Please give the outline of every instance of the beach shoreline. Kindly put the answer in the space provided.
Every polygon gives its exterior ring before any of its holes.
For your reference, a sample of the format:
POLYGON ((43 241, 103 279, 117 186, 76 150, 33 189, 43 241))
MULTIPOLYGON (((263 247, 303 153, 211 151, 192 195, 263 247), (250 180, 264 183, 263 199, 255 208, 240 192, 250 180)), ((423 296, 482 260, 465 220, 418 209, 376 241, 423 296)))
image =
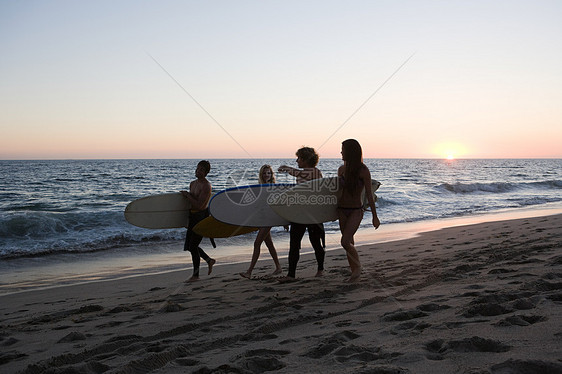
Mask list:
POLYGON ((204 266, 202 280, 193 284, 185 284, 186 270, 17 293, 0 296, 1 336, 0 371, 34 373, 43 371, 110 372, 199 373, 315 372, 336 373, 386 372, 407 373, 458 372, 485 373, 562 372, 562 312, 562 214, 494 221, 424 232, 412 238, 359 246, 363 272, 359 284, 348 284, 349 268, 343 251, 328 251, 326 258, 326 275, 316 279, 314 255, 302 255, 297 272, 297 282, 282 285, 268 275, 272 270, 271 261, 258 262, 252 281, 239 277, 237 273, 246 269, 247 262, 216 267, 208 277, 204 266))
MULTIPOLYGON (((169 272, 184 271, 186 279, 192 270, 190 254, 182 251, 183 241, 170 243, 144 243, 102 252, 70 254, 43 256, 39 259, 25 258, 1 261, 0 266, 0 296, 21 292, 68 286, 85 283, 118 280, 126 278, 169 272)), ((540 207, 509 209, 460 217, 412 222, 384 224, 376 231, 371 227, 360 228, 355 236, 357 245, 362 246, 413 238, 425 232, 452 227, 510 219, 537 217, 562 213, 562 204, 556 203, 540 207)), ((203 243, 207 252, 218 260, 217 267, 250 262, 252 249, 251 242, 233 245, 229 243, 230 239, 217 239, 218 249, 212 249, 206 238, 203 243)), ((279 234, 274 240, 279 257, 284 266, 288 252, 288 235, 279 234)), ((326 252, 342 250, 339 242, 340 232, 326 235, 326 252)), ((304 256, 313 252, 306 239, 301 252, 304 256)), ((272 260, 264 247, 259 262, 272 260)))

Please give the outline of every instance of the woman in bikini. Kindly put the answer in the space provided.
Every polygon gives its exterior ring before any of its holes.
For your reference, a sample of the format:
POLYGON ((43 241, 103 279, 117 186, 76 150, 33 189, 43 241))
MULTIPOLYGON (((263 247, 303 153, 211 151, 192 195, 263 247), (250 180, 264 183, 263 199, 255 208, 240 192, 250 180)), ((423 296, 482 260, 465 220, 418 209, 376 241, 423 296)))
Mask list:
POLYGON ((363 162, 361 145, 354 139, 347 139, 342 144, 342 159, 345 163, 338 170, 338 174, 342 187, 342 192, 338 202, 338 206, 337 210, 338 214, 340 230, 342 234, 341 241, 341 245, 345 249, 351 270, 351 276, 348 281, 353 282, 358 281, 361 271, 361 266, 358 254, 354 244, 354 236, 359 227, 363 217, 363 209, 362 192, 364 188, 368 199, 368 203, 372 213, 372 223, 376 230, 381 225, 377 215, 373 196, 370 171, 363 162))
MULTIPOLYGON (((254 243, 254 249, 250 265, 247 271, 239 274, 245 278, 251 279, 251 274, 255 266, 260 255, 261 248, 261 244, 265 241, 267 247, 274 261, 275 266, 275 270, 272 275, 280 274, 282 270, 278 258, 275 247, 274 247, 270 233, 271 227, 261 227, 259 230, 254 243)), ((259 184, 275 183, 275 178, 272 167, 269 165, 264 165, 260 168, 259 177, 259 184)))

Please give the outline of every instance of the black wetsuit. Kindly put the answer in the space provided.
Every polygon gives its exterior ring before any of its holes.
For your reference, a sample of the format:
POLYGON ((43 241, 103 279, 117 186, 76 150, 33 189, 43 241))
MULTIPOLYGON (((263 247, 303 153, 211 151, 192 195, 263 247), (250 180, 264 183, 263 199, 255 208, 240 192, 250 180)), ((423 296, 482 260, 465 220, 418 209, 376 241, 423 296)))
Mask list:
POLYGON ((288 276, 295 278, 296 274, 296 269, 300 256, 301 242, 305 232, 308 228, 309 239, 314 249, 316 258, 318 265, 318 271, 324 271, 325 245, 325 234, 323 224, 310 224, 308 225, 304 224, 292 223, 290 227, 290 238, 289 261, 289 267, 288 276))

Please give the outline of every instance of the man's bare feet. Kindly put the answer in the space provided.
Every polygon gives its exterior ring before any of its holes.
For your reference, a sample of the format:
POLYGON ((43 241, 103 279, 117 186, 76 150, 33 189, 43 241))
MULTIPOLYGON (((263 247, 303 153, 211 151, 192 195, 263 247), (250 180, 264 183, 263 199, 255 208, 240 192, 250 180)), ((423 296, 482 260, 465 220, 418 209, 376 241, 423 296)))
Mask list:
POLYGON ((199 277, 197 276, 193 276, 187 280, 186 283, 189 283, 199 281, 199 277))
POLYGON ((212 259, 210 259, 208 263, 208 274, 209 276, 212 272, 212 268, 213 266, 216 262, 216 260, 212 259))
POLYGON ((282 284, 284 283, 288 283, 295 282, 296 280, 296 278, 288 276, 284 276, 286 277, 279 278, 278 281, 278 282, 282 284))
POLYGON ((245 278, 250 279, 251 279, 251 273, 247 272, 243 272, 239 273, 239 275, 245 278))
POLYGON ((316 277, 323 277, 324 273, 324 271, 322 270, 318 270, 315 276, 316 277))

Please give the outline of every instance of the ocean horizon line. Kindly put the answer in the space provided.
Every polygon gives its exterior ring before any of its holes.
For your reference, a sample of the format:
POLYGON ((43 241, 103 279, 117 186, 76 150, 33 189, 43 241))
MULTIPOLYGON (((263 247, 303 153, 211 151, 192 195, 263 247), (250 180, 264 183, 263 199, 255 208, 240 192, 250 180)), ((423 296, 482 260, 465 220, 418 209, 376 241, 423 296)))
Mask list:
MULTIPOLYGON (((293 159, 295 156, 289 157, 219 157, 215 158, 211 157, 202 157, 196 158, 192 157, 184 158, 43 158, 16 159, 6 158, 7 159, 0 158, 0 162, 5 161, 137 161, 172 160, 190 160, 188 161, 205 159, 212 160, 280 160, 293 159)), ((454 162, 454 161, 471 160, 477 161, 478 160, 562 160, 562 156, 557 157, 503 157, 499 158, 483 157, 462 157, 450 159, 443 157, 364 157, 364 160, 438 160, 454 162)), ((320 160, 341 160, 341 157, 320 157, 320 160)))

